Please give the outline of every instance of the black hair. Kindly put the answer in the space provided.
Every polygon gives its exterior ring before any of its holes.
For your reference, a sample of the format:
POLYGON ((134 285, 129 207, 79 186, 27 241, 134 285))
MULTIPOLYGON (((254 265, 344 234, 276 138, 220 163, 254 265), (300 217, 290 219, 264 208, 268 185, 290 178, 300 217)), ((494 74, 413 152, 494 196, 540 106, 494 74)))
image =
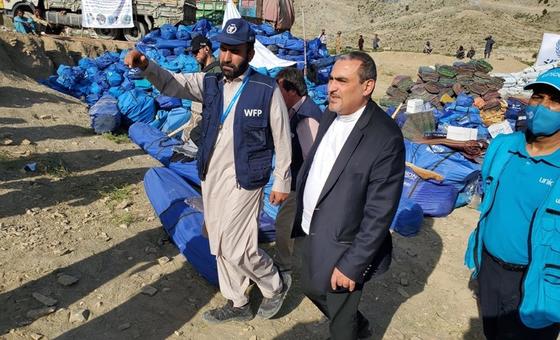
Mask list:
POLYGON ((377 75, 376 64, 371 56, 364 52, 354 51, 347 54, 340 56, 337 60, 357 60, 361 61, 361 65, 359 70, 359 74, 360 82, 362 83, 368 80, 372 80, 377 81, 377 75))
POLYGON ((544 84, 535 84, 529 89, 533 90, 533 94, 539 93, 548 95, 552 101, 560 103, 560 91, 554 87, 550 85, 544 84))
POLYGON ((303 72, 293 67, 288 67, 279 72, 276 77, 277 80, 283 79, 281 86, 287 91, 295 91, 300 97, 307 96, 307 88, 303 73, 303 72))

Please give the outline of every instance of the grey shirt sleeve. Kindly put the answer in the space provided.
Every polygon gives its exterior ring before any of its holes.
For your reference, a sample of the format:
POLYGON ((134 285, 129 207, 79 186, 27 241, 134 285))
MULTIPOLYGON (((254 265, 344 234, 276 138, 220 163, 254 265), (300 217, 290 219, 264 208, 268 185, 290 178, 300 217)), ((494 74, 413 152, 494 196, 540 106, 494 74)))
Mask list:
POLYGON ((273 191, 284 193, 289 193, 291 188, 291 178, 290 167, 292 155, 291 144, 291 135, 287 108, 278 87, 276 87, 272 98, 270 116, 270 124, 274 143, 276 158, 274 173, 274 182, 272 188, 273 191))
POLYGON ((141 74, 149 81, 163 94, 167 96, 195 101, 202 102, 203 86, 203 82, 205 74, 201 72, 197 73, 184 74, 180 73, 173 73, 160 67, 156 62, 150 61, 147 68, 141 74))

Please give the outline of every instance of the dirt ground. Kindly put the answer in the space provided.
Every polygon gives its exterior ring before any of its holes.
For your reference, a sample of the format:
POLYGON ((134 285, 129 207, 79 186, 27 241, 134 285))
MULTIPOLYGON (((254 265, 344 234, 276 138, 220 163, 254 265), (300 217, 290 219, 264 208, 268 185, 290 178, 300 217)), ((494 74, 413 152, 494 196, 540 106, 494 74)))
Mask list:
MULTIPOLYGON (((90 129, 86 106, 77 100, 49 89, 9 67, 19 52, 0 48, 0 52, 9 57, 0 66, 0 339, 324 339, 328 337, 328 326, 317 309, 302 295, 296 270, 294 285, 279 316, 273 320, 261 320, 208 327, 200 318, 205 310, 225 303, 217 289, 201 278, 168 240, 145 195, 142 182, 145 171, 159 164, 125 139, 94 135, 90 129), (23 169, 28 163, 36 163, 38 170, 28 172, 23 169)), ((361 308, 372 324, 375 339, 481 339, 481 329, 475 300, 467 286, 469 274, 463 265, 463 255, 468 234, 475 224, 477 212, 469 208, 460 208, 446 218, 427 218, 419 235, 409 238, 394 235, 394 256, 391 270, 365 287, 361 308)), ((377 92, 387 87, 382 84, 396 74, 413 72, 422 64, 448 61, 446 57, 384 52, 375 55, 381 74, 377 92)), ((43 59, 25 72, 33 75, 56 64, 43 59)), ((251 292, 254 309, 261 297, 256 290, 251 292)), ((505 59, 503 69, 517 67, 505 59)), ((13 38, 0 36, 3 45, 13 38)))

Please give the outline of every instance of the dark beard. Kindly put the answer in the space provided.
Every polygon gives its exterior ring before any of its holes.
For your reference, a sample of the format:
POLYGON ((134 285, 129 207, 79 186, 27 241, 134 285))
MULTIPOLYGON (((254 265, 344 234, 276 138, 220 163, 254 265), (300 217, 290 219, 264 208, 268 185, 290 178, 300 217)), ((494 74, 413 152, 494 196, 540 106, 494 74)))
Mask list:
POLYGON ((249 62, 247 61, 246 61, 238 67, 236 65, 232 64, 220 64, 221 70, 222 68, 222 73, 226 79, 230 80, 230 81, 242 75, 247 70, 249 66, 249 62), (227 66, 231 68, 232 69, 231 71, 227 70, 229 71, 224 70, 223 66, 227 66))

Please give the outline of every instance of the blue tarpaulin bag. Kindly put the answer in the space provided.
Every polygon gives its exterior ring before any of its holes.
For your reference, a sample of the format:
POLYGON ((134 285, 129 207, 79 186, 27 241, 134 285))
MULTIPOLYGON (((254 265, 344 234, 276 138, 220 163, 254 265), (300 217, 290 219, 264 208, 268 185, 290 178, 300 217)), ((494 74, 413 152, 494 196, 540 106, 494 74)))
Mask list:
POLYGON ((166 48, 160 48, 162 49, 158 49, 158 53, 163 56, 166 57, 171 55, 172 53, 172 51, 170 49, 166 48))
POLYGON ((391 229, 403 236, 408 237, 416 235, 420 230, 423 222, 424 216, 423 218, 424 213, 420 205, 416 203, 412 200, 405 197, 401 197, 398 207, 397 211, 391 225, 391 229))
POLYGON ((160 38, 156 40, 155 47, 158 49, 165 49, 163 48, 169 49, 173 49, 179 47, 181 47, 186 48, 190 46, 190 41, 180 40, 175 39, 169 40, 160 38))
MULTIPOLYGON (((193 28, 193 32, 206 36, 208 32, 212 31, 212 26, 210 22, 206 19, 201 19, 196 22, 196 23, 193 28)), ((191 36, 194 38, 194 35, 191 36)))
MULTIPOLYGON (((183 107, 177 107, 179 108, 174 108, 167 113, 166 118, 162 125, 161 130, 165 133, 169 133, 179 128, 186 123, 187 123, 191 116, 191 112, 183 107)), ((181 136, 181 132, 175 136, 178 138, 181 136)))
POLYGON ((126 119, 128 124, 131 124, 135 122, 142 122, 149 123, 154 119, 156 111, 155 100, 144 92, 136 89, 135 90, 131 90, 124 93, 118 97, 118 108, 126 119))
POLYGON ((85 102, 89 105, 87 106, 91 106, 93 105, 98 101, 101 96, 98 94, 90 94, 85 97, 85 102))
POLYGON ((218 281, 216 259, 210 252, 209 240, 203 236, 203 227, 204 217, 201 209, 202 201, 201 195, 180 177, 171 170, 166 168, 151 168, 144 177, 144 185, 146 193, 156 213, 159 217, 164 229, 174 243, 195 269, 199 273, 212 284, 218 286, 218 281))
POLYGON ((145 90, 148 90, 152 88, 152 84, 146 79, 137 79, 133 81, 135 89, 145 90))
POLYGON ((191 29, 187 26, 183 25, 179 25, 179 26, 177 29, 176 38, 182 40, 191 40, 191 29))
POLYGON ((168 110, 182 106, 182 102, 180 98, 171 97, 163 95, 158 95, 160 96, 156 97, 156 101, 159 107, 160 108, 164 110, 168 110))
POLYGON ((123 77, 118 72, 112 71, 108 71, 106 74, 107 81, 111 87, 118 86, 122 83, 123 79, 123 77))
POLYGON ((168 136, 158 129, 153 127, 148 124, 140 122, 138 122, 131 125, 128 132, 130 139, 148 154, 166 166, 169 165, 173 152, 173 147, 182 145, 184 143, 177 139, 168 136))
POLYGON ((113 97, 109 95, 103 95, 89 110, 91 125, 96 134, 100 134, 112 132, 116 131, 120 127, 121 119, 121 115, 117 106, 117 100, 113 97))
POLYGON ((125 92, 125 90, 118 86, 114 87, 111 87, 108 91, 109 94, 115 98, 117 98, 125 92))
POLYGON ((467 204, 474 193, 480 176, 481 167, 479 164, 472 162, 467 159, 460 153, 447 147, 440 145, 429 145, 417 144, 405 139, 406 161, 426 169, 434 171, 444 176, 443 184, 449 184, 454 186, 460 194, 455 203, 456 208, 467 204))
POLYGON ((453 211, 458 195, 458 191, 453 185, 445 184, 432 180, 424 180, 417 175, 411 170, 407 168, 403 185, 403 197, 411 200, 419 205, 422 209, 425 215, 436 217, 443 217, 448 215, 453 211))
POLYGON ((170 24, 165 24, 161 26, 160 27, 160 34, 162 39, 169 40, 176 39, 177 29, 177 28, 170 24))
POLYGON ((95 57, 95 62, 97 65, 99 69, 104 69, 108 67, 110 65, 119 61, 120 59, 120 54, 116 52, 107 52, 102 55, 96 58, 95 57))

